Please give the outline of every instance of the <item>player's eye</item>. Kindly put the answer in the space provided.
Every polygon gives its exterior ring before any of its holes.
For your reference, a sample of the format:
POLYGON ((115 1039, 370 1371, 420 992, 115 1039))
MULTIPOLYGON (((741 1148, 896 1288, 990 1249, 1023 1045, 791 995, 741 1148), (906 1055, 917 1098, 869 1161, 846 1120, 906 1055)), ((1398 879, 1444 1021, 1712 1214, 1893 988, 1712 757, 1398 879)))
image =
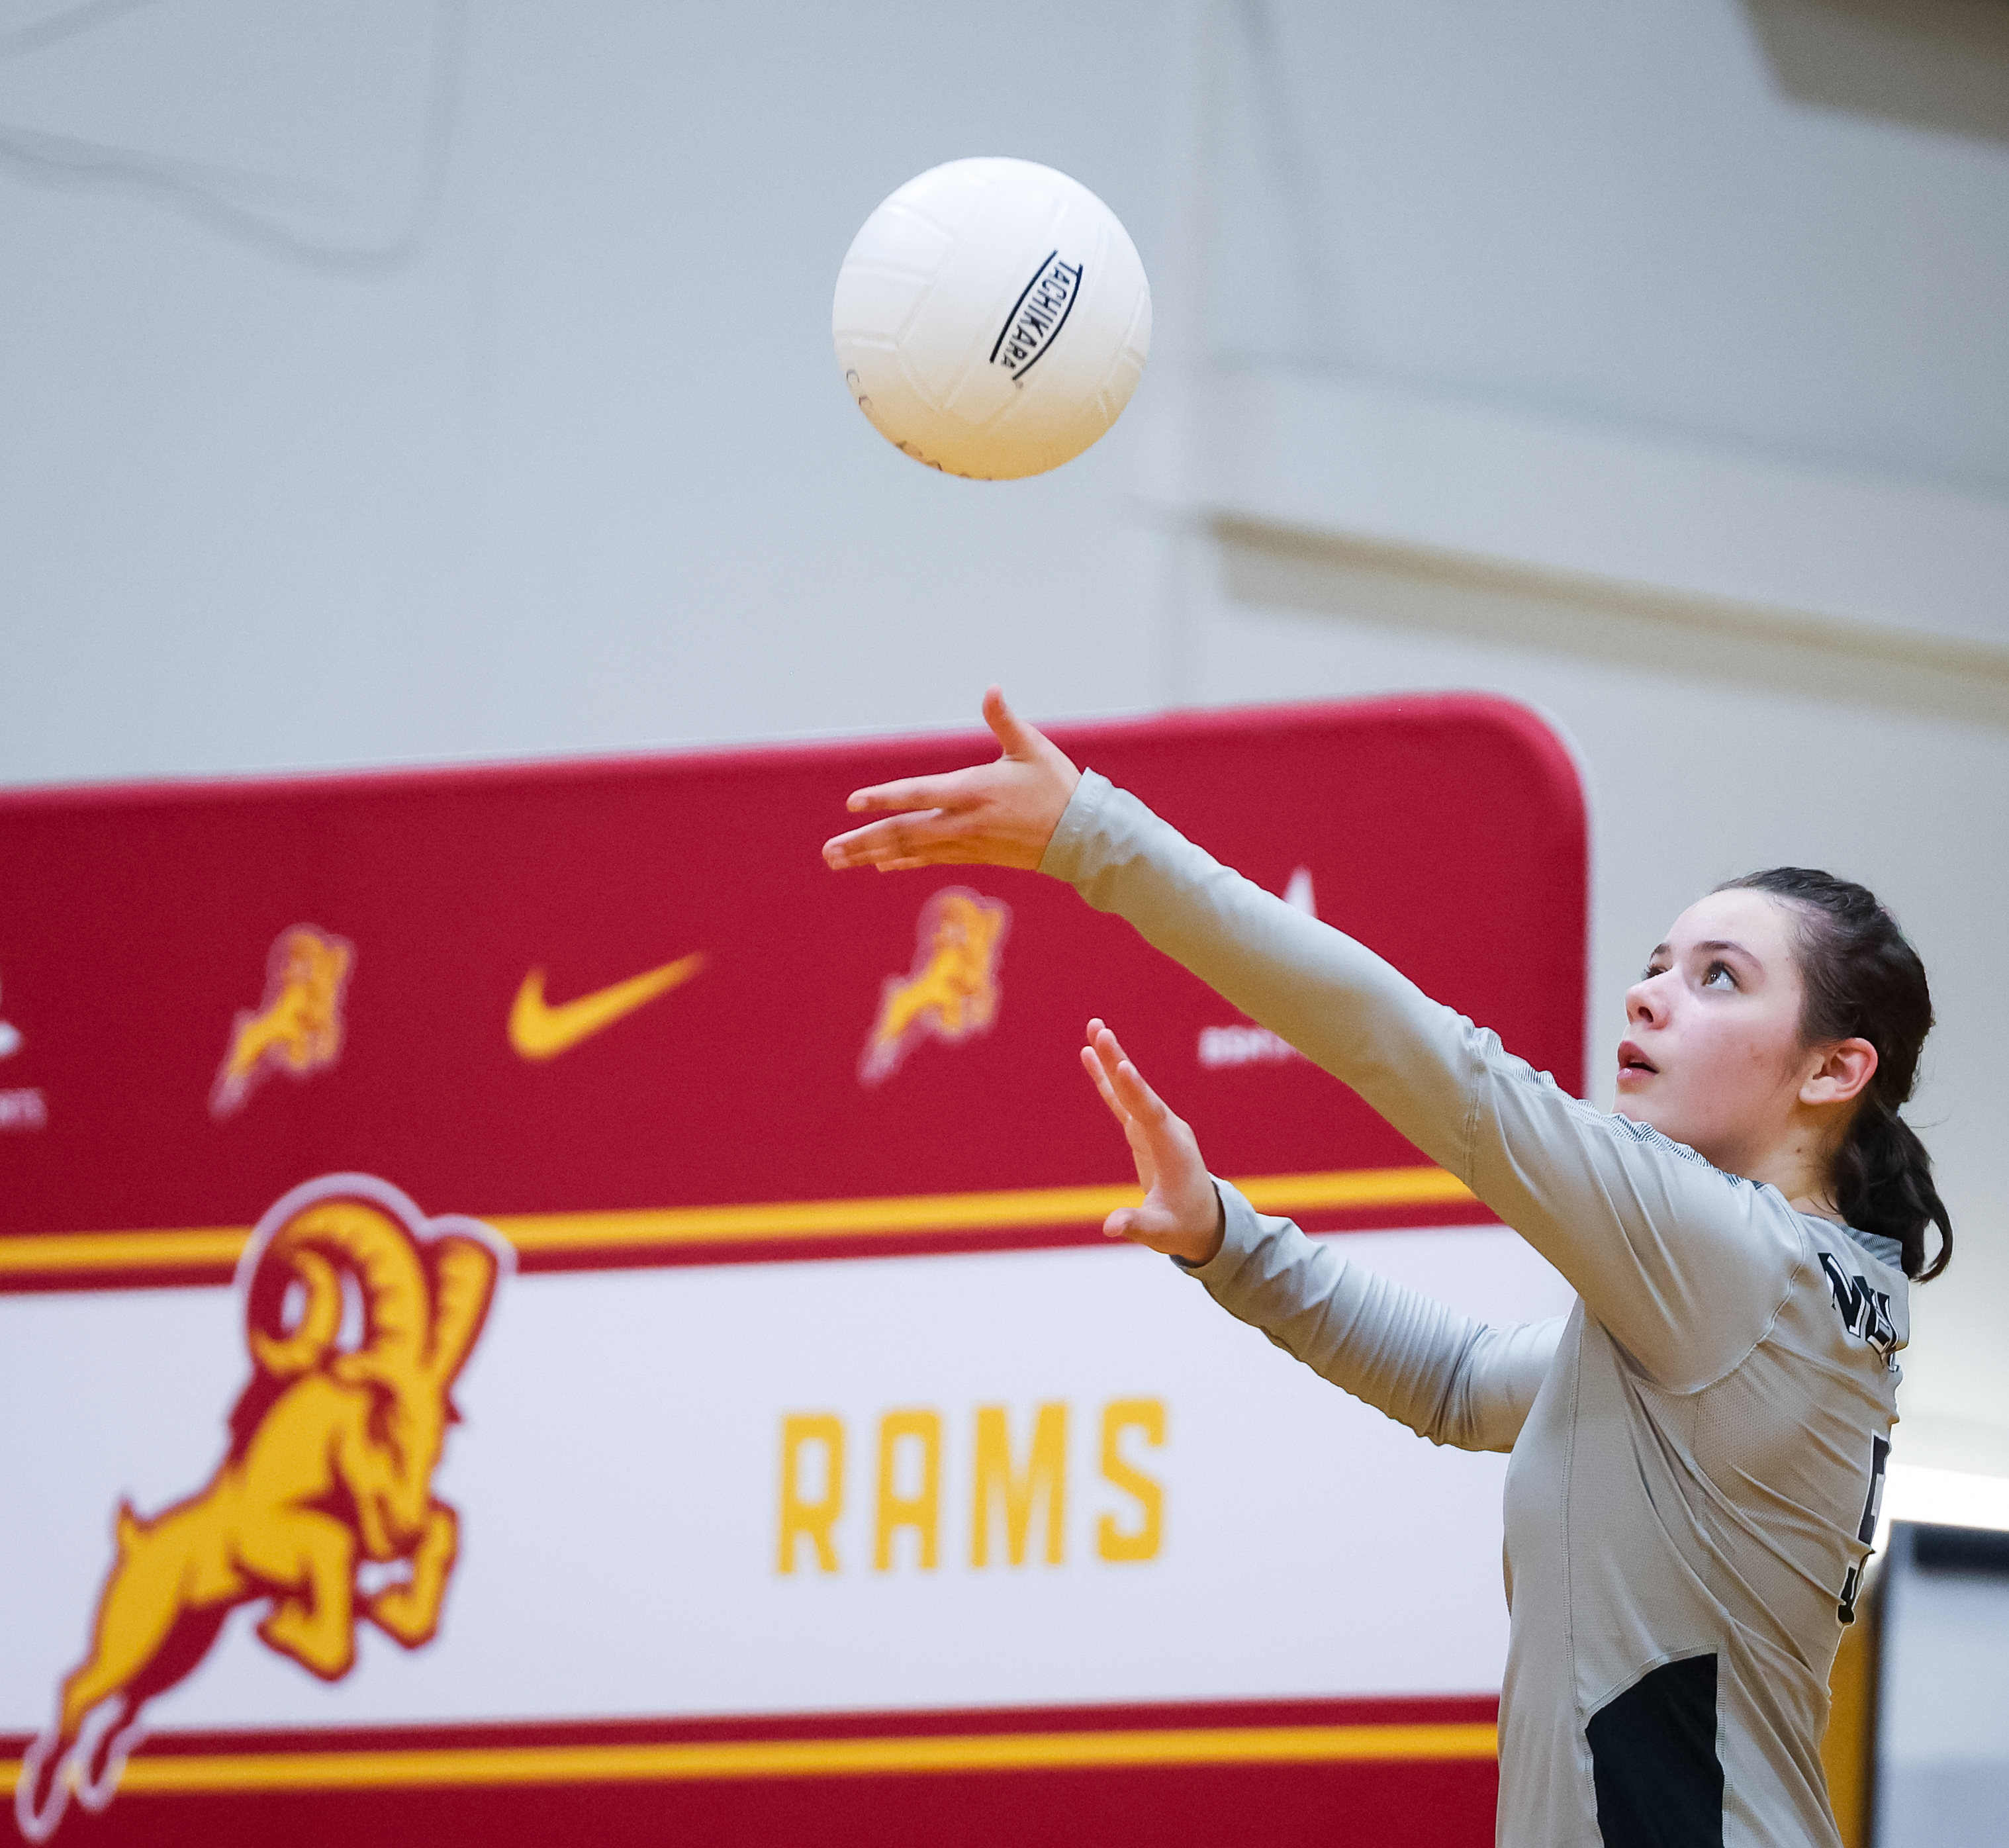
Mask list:
POLYGON ((1702 985, 1706 988, 1724 988, 1734 989, 1739 986, 1735 975, 1727 965, 1720 961, 1713 961, 1708 965, 1702 985))
POLYGON ((1642 972, 1641 980, 1650 980, 1665 972, 1668 965, 1656 960, 1649 961, 1642 972))

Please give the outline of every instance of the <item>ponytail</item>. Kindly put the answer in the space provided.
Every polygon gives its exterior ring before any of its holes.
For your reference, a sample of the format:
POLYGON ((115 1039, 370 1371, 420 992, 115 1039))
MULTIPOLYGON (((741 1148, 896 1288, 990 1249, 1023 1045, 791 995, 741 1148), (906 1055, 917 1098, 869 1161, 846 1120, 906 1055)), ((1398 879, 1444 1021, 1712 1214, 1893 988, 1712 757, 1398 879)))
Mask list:
POLYGON ((1792 903, 1801 917, 1798 957, 1805 997, 1800 1030, 1805 1044, 1861 1037, 1876 1048, 1879 1063, 1833 1159, 1830 1180, 1835 1205, 1849 1226, 1898 1241, 1904 1274, 1919 1282, 1937 1276, 1950 1261, 1952 1239, 1950 1216, 1933 1183, 1931 1158, 1915 1133, 1898 1113, 1915 1088, 1920 1052, 1933 1020, 1923 964, 1892 917, 1865 887, 1812 869, 1783 866, 1745 876, 1718 888, 1757 890, 1792 903), (1937 1251, 1926 1262, 1927 1227, 1938 1229, 1937 1251))
POLYGON ((1837 1209, 1848 1223, 1866 1231, 1880 1232, 1897 1239, 1902 1248, 1902 1266, 1907 1276, 1919 1281, 1930 1280, 1946 1268, 1953 1242, 1948 1213, 1932 1181, 1930 1157, 1915 1132, 1897 1113, 1873 1095, 1860 1106, 1834 1163, 1833 1182, 1837 1209), (1939 1228, 1938 1250, 1929 1267, 1924 1256, 1928 1224, 1939 1228))

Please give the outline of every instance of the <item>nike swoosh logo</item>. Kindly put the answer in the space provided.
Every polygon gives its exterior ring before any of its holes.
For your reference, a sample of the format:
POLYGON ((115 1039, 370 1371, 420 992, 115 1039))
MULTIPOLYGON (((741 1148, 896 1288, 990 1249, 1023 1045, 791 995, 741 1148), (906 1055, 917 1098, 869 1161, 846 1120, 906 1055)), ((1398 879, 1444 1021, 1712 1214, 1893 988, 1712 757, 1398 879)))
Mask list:
POLYGON ((519 1055, 530 1060, 547 1060, 569 1050, 696 975, 705 964, 704 954, 696 953, 555 1007, 544 998, 544 971, 537 968, 526 975, 515 998, 507 1025, 509 1042, 519 1055))

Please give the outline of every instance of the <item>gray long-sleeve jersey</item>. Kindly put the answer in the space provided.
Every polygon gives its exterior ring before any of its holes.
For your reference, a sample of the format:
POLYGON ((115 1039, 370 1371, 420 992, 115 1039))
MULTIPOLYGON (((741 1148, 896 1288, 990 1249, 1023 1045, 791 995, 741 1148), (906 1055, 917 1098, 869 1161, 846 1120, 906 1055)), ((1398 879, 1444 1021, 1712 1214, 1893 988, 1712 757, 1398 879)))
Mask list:
POLYGON ((1438 1443, 1511 1453, 1505 1494, 1505 1564, 1511 1630, 1501 1706, 1498 1840, 1509 1848, 1719 1843, 1779 1848, 1837 1843, 1819 1757, 1833 1659, 1873 1535, 1908 1325, 1897 1243, 1795 1212, 1777 1190, 1726 1174, 1655 1131, 1578 1101, 1356 943, 1225 868, 1093 771, 1085 774, 1041 862, 1348 1085, 1557 1266, 1579 1297, 1566 1318, 1499 1330, 1471 1322, 1365 1271, 1223 1184, 1224 1245, 1196 1275, 1221 1305, 1327 1379, 1438 1443))

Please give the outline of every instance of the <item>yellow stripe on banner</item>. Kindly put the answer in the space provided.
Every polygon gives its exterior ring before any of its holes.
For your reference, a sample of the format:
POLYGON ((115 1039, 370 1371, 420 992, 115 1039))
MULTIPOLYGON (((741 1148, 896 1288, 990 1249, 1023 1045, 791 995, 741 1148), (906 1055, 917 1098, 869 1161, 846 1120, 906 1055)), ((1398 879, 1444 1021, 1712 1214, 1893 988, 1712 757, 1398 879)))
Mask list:
MULTIPOLYGON (((1100 1223, 1111 1211, 1138 1204, 1139 1191, 1134 1185, 1029 1189, 697 1208, 501 1217, 489 1221, 525 1255, 579 1250, 745 1242, 809 1237, 885 1237, 1100 1223)), ((1236 1183, 1261 1211, 1288 1213, 1355 1206, 1386 1206, 1470 1199, 1469 1191, 1441 1168, 1418 1167, 1270 1177, 1236 1183)))
MULTIPOLYGON (((1097 1223, 1112 1210, 1138 1202, 1135 1187, 1097 1186, 490 1217, 489 1223, 526 1256, 624 1251, 817 1237, 875 1238, 1097 1223)), ((0 1238, 0 1276, 34 1274, 78 1276, 118 1270, 210 1269, 235 1263, 250 1234, 246 1227, 29 1235, 0 1238)), ((1254 1177, 1235 1183, 1260 1211, 1281 1213, 1469 1203, 1471 1194, 1454 1176, 1437 1167, 1419 1166, 1254 1177)))
POLYGON ((31 1273, 85 1276, 104 1271, 205 1269, 236 1264, 250 1236, 250 1227, 225 1227, 23 1235, 0 1237, 0 1276, 31 1273))
MULTIPOLYGON (((1495 1727, 1484 1723, 1202 1729, 565 1746, 498 1746, 445 1749, 136 1756, 127 1764, 119 1787, 125 1792, 179 1794, 902 1774, 1182 1765, 1490 1760, 1497 1755, 1495 1727)), ((19 1766, 0 1763, 0 1775, 11 1786, 19 1766)))

